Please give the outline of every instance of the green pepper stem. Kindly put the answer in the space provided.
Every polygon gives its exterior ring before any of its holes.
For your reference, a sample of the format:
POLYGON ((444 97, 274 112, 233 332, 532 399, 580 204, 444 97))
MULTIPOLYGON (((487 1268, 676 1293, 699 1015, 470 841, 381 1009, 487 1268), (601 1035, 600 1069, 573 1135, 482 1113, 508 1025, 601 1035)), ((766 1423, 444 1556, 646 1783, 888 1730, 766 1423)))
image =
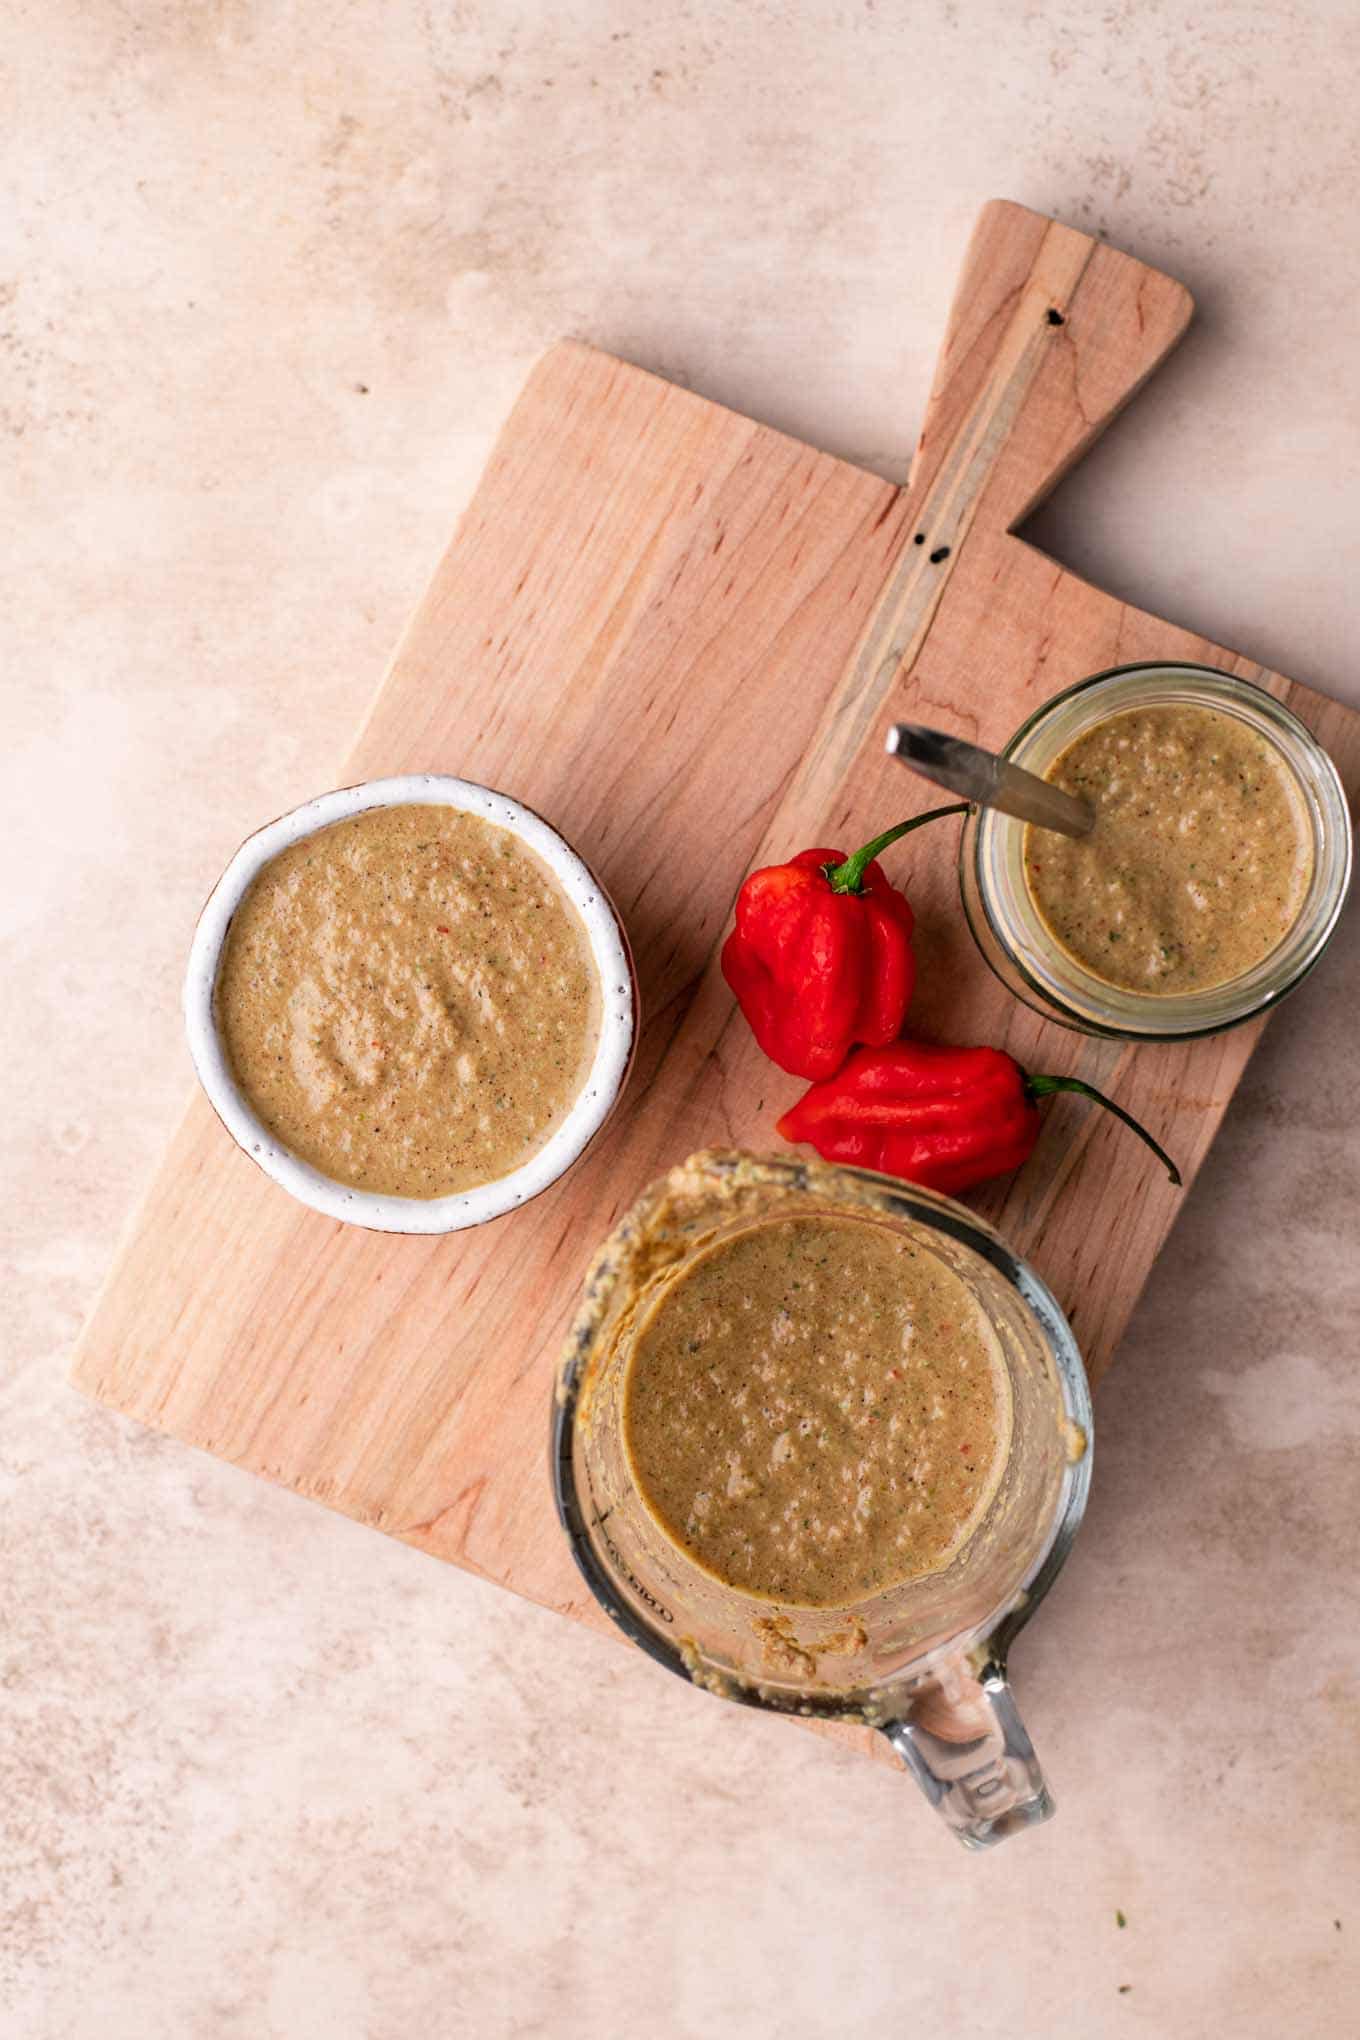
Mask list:
POLYGON ((1107 1096, 1083 1081, 1068 1077, 1026 1075, 1025 1080, 1026 1089, 1034 1100, 1060 1092, 1072 1092, 1094 1101, 1112 1113, 1139 1136, 1166 1167, 1171 1183, 1180 1188, 1182 1179, 1178 1169, 1167 1153, 1146 1129, 1124 1109, 1107 1096))
POLYGON ((913 830, 936 819, 969 812, 969 803, 959 803, 931 810, 916 816, 883 833, 838 865, 824 867, 824 871, 833 892, 856 894, 862 890, 862 881, 865 870, 886 848, 913 830))

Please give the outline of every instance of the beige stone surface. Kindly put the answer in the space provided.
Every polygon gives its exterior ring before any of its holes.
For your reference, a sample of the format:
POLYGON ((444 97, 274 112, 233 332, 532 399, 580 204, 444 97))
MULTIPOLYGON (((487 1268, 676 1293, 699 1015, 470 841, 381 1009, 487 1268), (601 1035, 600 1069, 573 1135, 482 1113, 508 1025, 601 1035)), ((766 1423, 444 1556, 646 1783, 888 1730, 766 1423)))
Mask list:
POLYGON ((558 333, 579 333, 892 476, 903 473, 962 245, 978 204, 1003 194, 1100 230, 1191 283, 1203 316, 1180 354, 1038 520, 1040 540, 1114 589, 1360 704, 1352 591, 1360 406, 1355 350, 1358 16, 1347 0, 1313 6, 724 0, 21 0, 0 23, 0 410, 4 431, 3 989, 7 1070, 0 1480, 0 2031, 26 2040, 391 2040, 462 2035, 839 2040, 839 2035, 1191 2040, 1354 2032, 1360 1993, 1360 1616, 1356 1591, 1360 1154, 1355 1132, 1360 948, 1355 922, 1269 1034, 1101 1396, 1096 1494, 1076 1557, 1016 1656, 1017 1686, 1062 1805, 1056 1822, 982 1860, 964 1857, 904 1783, 795 1731, 693 1694, 626 1652, 81 1402, 63 1381, 68 1348, 189 1080, 175 1000, 194 909, 242 833, 325 784, 531 359, 558 333))

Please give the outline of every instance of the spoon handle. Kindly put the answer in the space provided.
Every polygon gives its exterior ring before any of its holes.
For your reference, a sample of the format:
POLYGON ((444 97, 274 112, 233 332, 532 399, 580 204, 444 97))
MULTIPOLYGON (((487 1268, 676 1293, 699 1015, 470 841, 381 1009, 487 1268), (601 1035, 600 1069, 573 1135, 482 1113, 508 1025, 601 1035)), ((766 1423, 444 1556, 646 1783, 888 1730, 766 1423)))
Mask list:
POLYGON ((949 734, 912 724, 898 723, 889 730, 886 748, 916 773, 978 805, 997 809, 1020 820, 1076 838, 1088 834, 1094 825, 1095 813, 1085 802, 999 756, 949 734))

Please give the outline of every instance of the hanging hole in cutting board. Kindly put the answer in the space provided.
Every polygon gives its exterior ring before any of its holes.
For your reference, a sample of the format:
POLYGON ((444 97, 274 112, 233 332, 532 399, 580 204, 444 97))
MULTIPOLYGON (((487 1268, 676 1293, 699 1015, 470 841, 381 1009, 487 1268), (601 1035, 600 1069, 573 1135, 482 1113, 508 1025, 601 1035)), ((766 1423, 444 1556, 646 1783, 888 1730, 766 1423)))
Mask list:
MULTIPOLYGON (((1215 416, 1224 434, 1236 431, 1222 370, 1240 336, 1206 312, 1201 277, 1195 274, 1196 315, 1181 341, 1072 469, 1012 529, 1012 535, 1113 597, 1157 617, 1174 617, 1178 625, 1215 643, 1238 645, 1263 664, 1325 688, 1329 673, 1307 671, 1296 634, 1277 633, 1268 614, 1270 580, 1247 552, 1248 519, 1194 487, 1193 477, 1167 472, 1178 456, 1177 419, 1190 404, 1215 416), (1184 560, 1215 554, 1214 595, 1197 583, 1188 596, 1184 560), (1124 513, 1117 525, 1111 515, 1114 504, 1124 513), (1235 527, 1239 527, 1243 545, 1235 547, 1235 527)), ((1280 561, 1277 572, 1287 577, 1304 563, 1280 561)))

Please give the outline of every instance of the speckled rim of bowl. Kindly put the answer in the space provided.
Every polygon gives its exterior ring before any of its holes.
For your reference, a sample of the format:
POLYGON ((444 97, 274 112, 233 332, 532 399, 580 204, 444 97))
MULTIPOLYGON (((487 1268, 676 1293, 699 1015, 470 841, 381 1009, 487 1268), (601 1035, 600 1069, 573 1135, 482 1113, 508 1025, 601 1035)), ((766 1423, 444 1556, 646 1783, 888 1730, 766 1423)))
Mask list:
POLYGON ((636 983, 627 938, 611 900, 583 860, 543 818, 503 793, 451 775, 417 774, 369 781, 319 796, 260 829, 241 845, 209 897, 194 932, 184 984, 183 1005, 189 1048, 197 1075, 211 1104, 243 1152, 297 1200, 331 1218, 382 1232, 440 1234, 476 1226, 509 1212, 547 1189, 577 1160, 608 1119, 629 1073, 638 1027, 636 983), (265 1129, 236 1082, 222 1043, 215 1015, 215 990, 222 952, 233 916, 252 881, 270 860, 301 839, 370 808, 406 804, 446 805, 508 830, 547 865, 584 924, 600 988, 600 1029, 595 1056, 576 1102, 545 1143, 518 1168, 497 1180, 440 1198, 422 1199, 368 1193, 331 1179, 286 1149, 265 1129))

